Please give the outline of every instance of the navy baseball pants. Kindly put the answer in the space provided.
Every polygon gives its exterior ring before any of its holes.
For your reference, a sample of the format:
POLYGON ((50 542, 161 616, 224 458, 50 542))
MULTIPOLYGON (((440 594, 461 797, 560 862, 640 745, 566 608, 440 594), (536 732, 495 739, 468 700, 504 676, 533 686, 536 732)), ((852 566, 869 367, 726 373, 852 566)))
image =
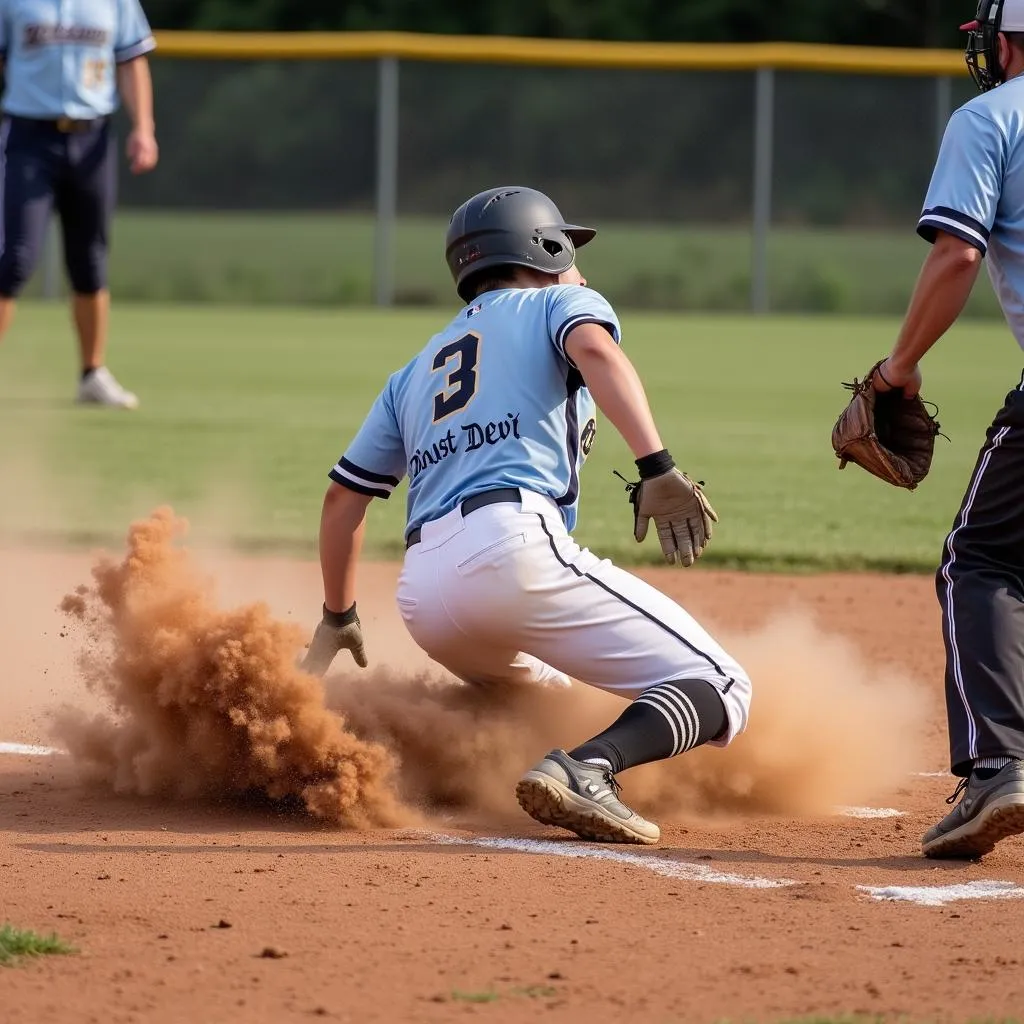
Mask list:
POLYGON ((946 541, 942 564, 936 576, 937 592, 942 609, 946 659, 946 699, 953 774, 967 776, 975 759, 1009 756, 1024 759, 1024 514, 1024 377, 1020 387, 1010 392, 989 430, 955 523, 946 541))
POLYGON ((50 216, 55 209, 61 221, 65 262, 71 287, 76 294, 92 295, 106 287, 109 232, 116 191, 117 163, 111 121, 107 118, 81 124, 71 131, 62 130, 55 122, 8 116, 4 121, 3 176, 3 242, 0 257, 0 297, 16 297, 34 271, 42 251, 50 216))

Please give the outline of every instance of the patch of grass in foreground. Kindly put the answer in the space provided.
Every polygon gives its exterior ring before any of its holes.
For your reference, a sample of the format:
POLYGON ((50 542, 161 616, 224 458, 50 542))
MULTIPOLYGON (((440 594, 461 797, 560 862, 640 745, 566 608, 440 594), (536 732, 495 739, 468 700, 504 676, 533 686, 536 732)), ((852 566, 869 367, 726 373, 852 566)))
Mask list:
POLYGON ((459 990, 454 990, 451 994, 451 1000, 458 1002, 464 1002, 474 1004, 481 1004, 494 1002, 500 1000, 500 994, 493 991, 464 992, 459 990))
POLYGON ((474 1004, 486 1004, 499 1001, 505 995, 516 997, 532 999, 542 999, 557 996, 558 991, 554 986, 534 984, 522 987, 515 987, 504 993, 492 989, 488 990, 473 991, 453 990, 449 997, 451 1001, 474 1004))
POLYGON ((0 929, 0 966, 9 966, 23 958, 51 955, 70 955, 76 951, 55 934, 43 936, 30 930, 19 929, 9 924, 4 924, 0 929))

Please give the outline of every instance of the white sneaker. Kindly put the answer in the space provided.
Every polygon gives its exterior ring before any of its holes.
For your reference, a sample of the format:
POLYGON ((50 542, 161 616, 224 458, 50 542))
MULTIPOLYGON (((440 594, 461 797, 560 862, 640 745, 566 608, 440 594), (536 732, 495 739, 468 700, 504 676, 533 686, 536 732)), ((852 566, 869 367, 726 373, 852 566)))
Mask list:
POLYGON ((77 402, 85 404, 96 404, 109 407, 131 410, 138 409, 139 401, 136 395, 124 389, 105 366, 98 368, 81 381, 78 388, 77 402))

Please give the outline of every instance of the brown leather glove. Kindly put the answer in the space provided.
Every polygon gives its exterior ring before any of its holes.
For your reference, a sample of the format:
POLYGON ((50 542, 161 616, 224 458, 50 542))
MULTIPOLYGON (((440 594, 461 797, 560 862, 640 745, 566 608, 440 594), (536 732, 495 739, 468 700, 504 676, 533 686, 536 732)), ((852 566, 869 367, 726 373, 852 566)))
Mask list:
POLYGON ((931 466, 935 442, 940 430, 939 425, 919 396, 906 397, 901 389, 877 392, 872 383, 881 365, 879 361, 863 380, 843 385, 853 392, 853 396, 833 427, 832 443, 841 470, 851 461, 873 475, 895 486, 913 490, 926 478, 931 466))
POLYGON ((316 629, 300 667, 304 672, 323 678, 340 650, 350 650, 358 667, 365 668, 368 664, 359 620, 354 603, 350 609, 342 613, 331 612, 324 606, 322 620, 316 629))
POLYGON ((691 566, 704 551, 712 535, 712 524, 719 521, 717 515, 698 484, 676 468, 667 450, 637 460, 636 464, 641 476, 640 483, 629 485, 630 499, 634 507, 634 535, 638 544, 646 538, 650 522, 653 517, 664 555, 668 563, 691 566))

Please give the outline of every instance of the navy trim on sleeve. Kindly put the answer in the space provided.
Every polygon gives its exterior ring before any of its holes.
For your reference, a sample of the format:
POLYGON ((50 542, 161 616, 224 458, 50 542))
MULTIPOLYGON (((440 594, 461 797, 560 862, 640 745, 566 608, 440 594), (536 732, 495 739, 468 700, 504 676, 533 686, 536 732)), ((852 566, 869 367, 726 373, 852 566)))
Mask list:
POLYGON ((925 211, 918 224, 917 231, 920 236, 930 243, 934 243, 939 230, 946 232, 978 248, 984 255, 987 251, 990 235, 990 231, 984 224, 969 216, 951 208, 939 206, 925 211))
POLYGON ((379 474, 366 470, 344 457, 339 460, 338 466, 352 474, 368 482, 389 485, 394 488, 400 483, 399 479, 394 476, 379 474))
POLYGON ((615 327, 607 319, 589 314, 578 314, 563 323, 555 333, 555 347, 571 366, 576 366, 565 351, 565 344, 568 336, 574 329, 585 324, 595 324, 606 329, 611 337, 618 343, 615 337, 615 327))
POLYGON ((339 473, 336 469, 332 469, 329 474, 330 479, 337 484, 355 492, 367 496, 380 498, 387 500, 391 495, 392 491, 362 485, 350 478, 339 473))
POLYGON ((156 49, 156 42, 153 36, 151 35, 132 45, 115 51, 115 62, 119 64, 127 63, 132 61, 151 52, 156 49))

